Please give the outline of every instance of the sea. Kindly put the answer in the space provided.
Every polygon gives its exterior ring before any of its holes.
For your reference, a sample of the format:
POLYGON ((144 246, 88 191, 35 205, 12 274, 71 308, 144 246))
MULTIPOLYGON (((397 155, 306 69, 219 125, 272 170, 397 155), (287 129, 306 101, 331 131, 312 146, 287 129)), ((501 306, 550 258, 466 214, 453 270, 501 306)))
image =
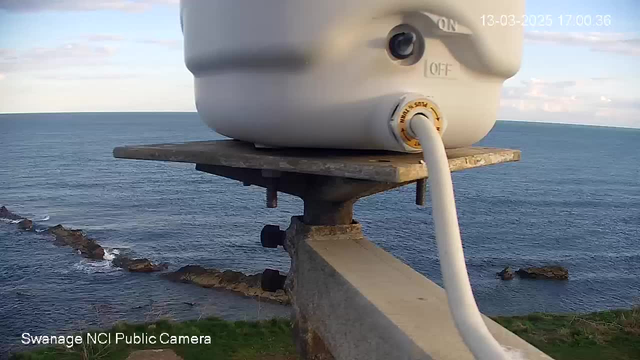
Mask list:
MULTIPOLYGON (((640 129, 498 121, 491 133, 477 145, 522 150, 522 161, 454 173, 453 179, 466 260, 475 296, 482 312, 491 315, 510 315, 537 312, 569 313, 631 307, 640 304, 640 129), (569 281, 499 280, 494 274, 509 265, 514 268, 558 264, 570 269, 569 281)), ((302 201, 281 193, 277 209, 265 209, 265 190, 197 171, 189 164, 114 159, 111 152, 115 146, 222 139, 202 123, 196 113, 60 113, 0 115, 0 204, 44 227, 58 224, 83 230, 111 253, 123 251, 158 262, 168 262, 172 271, 189 264, 254 273, 270 268, 286 272, 291 261, 284 251, 262 248, 258 237, 263 226, 272 223, 286 229, 291 217, 302 214, 302 201)), ((112 266, 109 260, 95 261, 82 258, 70 248, 55 246, 47 232, 22 232, 7 220, 0 222, 0 358, 21 348, 21 334, 60 335, 82 330, 109 327, 118 321, 139 322, 168 318, 178 320, 216 316, 233 321, 288 317, 291 309, 222 291, 169 282, 154 274, 129 273, 112 266)), ((414 187, 409 186, 359 200, 354 213, 370 240, 442 286, 430 207, 415 206, 414 187)))

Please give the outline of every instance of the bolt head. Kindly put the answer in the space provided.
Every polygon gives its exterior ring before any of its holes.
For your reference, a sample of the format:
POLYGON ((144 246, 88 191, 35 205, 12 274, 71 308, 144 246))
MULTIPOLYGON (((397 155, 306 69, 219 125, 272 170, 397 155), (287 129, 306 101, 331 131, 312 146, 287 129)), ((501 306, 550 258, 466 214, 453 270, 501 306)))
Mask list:
POLYGON ((276 248, 279 246, 284 246, 284 242, 286 234, 284 230, 280 230, 279 226, 275 225, 265 225, 262 230, 260 236, 262 246, 268 248, 276 248))

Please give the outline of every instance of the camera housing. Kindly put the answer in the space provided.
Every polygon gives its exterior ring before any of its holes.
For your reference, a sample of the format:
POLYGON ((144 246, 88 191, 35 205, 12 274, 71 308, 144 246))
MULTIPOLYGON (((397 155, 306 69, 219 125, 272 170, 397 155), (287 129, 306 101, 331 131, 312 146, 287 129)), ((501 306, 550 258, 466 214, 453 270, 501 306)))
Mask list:
POLYGON ((298 147, 364 149, 380 149, 405 152, 419 152, 420 146, 402 136, 399 116, 413 104, 424 104, 417 110, 434 121, 439 117, 441 136, 447 148, 469 146, 486 136, 495 123, 503 82, 520 69, 523 36, 521 27, 485 26, 481 20, 482 14, 524 14, 524 0, 501 0, 489 2, 470 0, 383 1, 379 0, 288 0, 266 1, 189 0, 181 2, 181 19, 185 41, 185 63, 195 78, 196 107, 203 121, 220 134, 266 147, 298 147))

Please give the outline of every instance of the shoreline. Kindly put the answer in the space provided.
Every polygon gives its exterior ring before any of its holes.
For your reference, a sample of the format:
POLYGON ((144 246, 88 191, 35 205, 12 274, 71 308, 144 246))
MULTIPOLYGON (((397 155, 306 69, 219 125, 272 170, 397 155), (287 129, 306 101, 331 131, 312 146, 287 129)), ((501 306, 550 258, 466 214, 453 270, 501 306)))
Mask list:
POLYGON ((82 229, 68 229, 60 224, 50 227, 39 226, 30 219, 14 213, 2 205, 0 211, 0 218, 15 224, 19 230, 27 232, 45 233, 53 236, 53 243, 58 246, 68 246, 85 258, 98 261, 105 260, 109 261, 112 266, 134 273, 144 273, 161 272, 161 278, 171 281, 196 285, 205 288, 213 288, 226 290, 239 295, 283 305, 290 305, 289 297, 282 289, 271 293, 261 288, 262 273, 248 275, 241 272, 230 270, 221 270, 189 264, 181 267, 175 271, 168 273, 164 272, 170 265, 165 263, 156 263, 145 257, 140 258, 121 253, 121 249, 105 249, 94 239, 90 238, 82 229))
MULTIPOLYGON (((71 247, 81 255, 90 260, 108 260, 111 265, 129 272, 145 273, 162 272, 160 277, 170 281, 191 284, 206 288, 214 288, 226 290, 247 297, 284 305, 291 305, 291 300, 288 294, 282 289, 275 291, 266 291, 262 289, 262 273, 248 274, 231 270, 221 270, 214 268, 207 268, 194 264, 187 264, 170 273, 163 272, 170 266, 166 263, 155 263, 147 258, 140 258, 120 253, 121 249, 104 249, 96 240, 91 238, 81 229, 68 229, 60 224, 46 228, 39 226, 31 220, 12 212, 4 206, 0 206, 0 218, 16 224, 19 230, 40 233, 45 232, 53 236, 55 245, 71 247)), ((545 265, 537 267, 525 267, 514 271, 509 265, 496 274, 496 278, 505 281, 513 280, 516 276, 523 279, 565 281, 569 280, 569 271, 564 267, 557 265, 545 265)))
MULTIPOLYGON (((606 313, 610 313, 614 311, 607 310, 599 313, 574 313, 570 312, 564 313, 555 313, 551 314, 545 313, 534 313, 527 315, 503 316, 491 316, 491 318, 498 319, 502 319, 506 321, 512 321, 521 323, 513 328, 512 331, 522 331, 522 329, 528 329, 532 319, 544 320, 548 320, 549 317, 556 319, 562 317, 569 317, 579 319, 576 321, 592 326, 589 322, 590 320, 583 321, 582 318, 590 316, 594 314, 606 313)), ((173 280, 180 283, 193 283, 205 288, 211 287, 215 288, 226 289, 222 286, 212 286, 205 284, 198 284, 198 282, 191 279, 178 278, 178 279, 173 280)), ((198 267, 194 273, 211 272, 215 275, 219 273, 223 273, 222 271, 207 269, 196 266, 188 266, 188 265, 180 269, 198 267)), ((17 225, 20 230, 38 232, 33 229, 38 229, 37 224, 31 224, 21 229, 18 222, 14 222, 14 225, 17 225)), ((72 230, 64 229, 69 231, 72 237, 76 234, 80 234, 90 240, 90 238, 80 230, 72 230)), ((175 272, 161 272, 164 270, 160 270, 160 277, 167 277, 164 275, 171 275, 175 272)), ((181 324, 187 322, 198 322, 198 320, 187 320, 179 322, 181 324)), ((635 309, 631 310, 614 310, 617 311, 626 311, 624 312, 636 311, 635 309)), ((46 232, 42 231, 46 236, 50 236, 50 231, 46 232)), ((197 305, 195 303, 184 303, 189 306, 197 305)), ((85 256, 86 259, 91 261, 91 256, 85 256)), ((135 272, 122 267, 124 271, 135 272)), ((241 273, 237 273, 243 276, 248 276, 241 273)), ((104 259, 107 254, 103 254, 103 259, 104 259)), ((132 255, 134 253, 132 252, 126 254, 132 255)), ((74 247, 65 243, 64 245, 74 247)), ((243 295, 241 292, 235 292, 243 295)), ((21 216, 20 219, 25 220, 21 216)), ((78 254, 82 254, 81 250, 78 254)), ((248 297, 256 297, 250 295, 248 297)), ((254 324, 257 322, 251 322, 254 324)), ((56 228, 55 226, 51 228, 56 228)))

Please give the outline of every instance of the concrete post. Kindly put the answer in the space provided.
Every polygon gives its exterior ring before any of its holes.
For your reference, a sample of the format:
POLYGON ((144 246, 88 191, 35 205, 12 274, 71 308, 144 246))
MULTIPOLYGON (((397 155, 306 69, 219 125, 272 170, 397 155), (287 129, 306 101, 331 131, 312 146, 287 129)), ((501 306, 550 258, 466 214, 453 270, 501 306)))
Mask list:
MULTIPOLYGON (((437 285, 373 244, 364 237, 359 224, 328 226, 311 226, 304 223, 301 217, 294 217, 286 233, 286 248, 292 259, 291 268, 285 287, 293 302, 296 344, 303 359, 310 360, 336 359, 341 360, 419 360, 472 360, 473 356, 466 347, 454 324, 449 311, 445 291, 437 285)), ((498 342, 522 359, 533 360, 549 360, 548 356, 485 316, 485 323, 498 342)))

